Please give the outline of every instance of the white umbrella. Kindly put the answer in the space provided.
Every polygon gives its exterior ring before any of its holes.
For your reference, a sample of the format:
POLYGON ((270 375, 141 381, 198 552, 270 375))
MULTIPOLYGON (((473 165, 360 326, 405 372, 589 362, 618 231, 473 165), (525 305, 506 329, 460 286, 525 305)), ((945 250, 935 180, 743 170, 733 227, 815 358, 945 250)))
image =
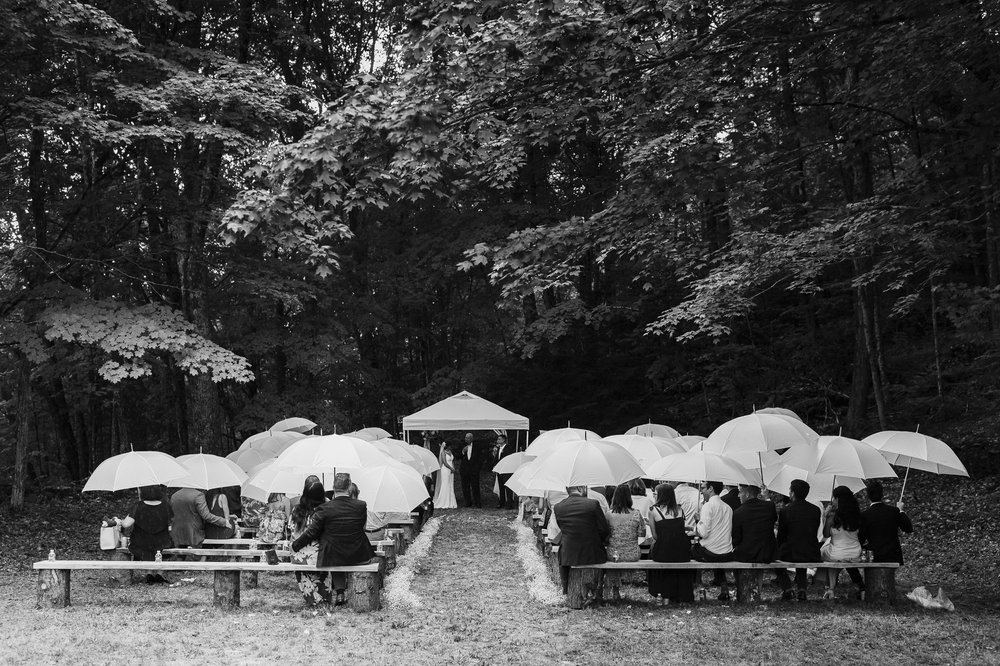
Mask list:
POLYGON ((643 468, 655 461, 674 453, 684 452, 686 448, 675 440, 652 436, 647 436, 631 434, 609 436, 603 439, 619 445, 632 454, 643 468))
POLYGON ((269 431, 261 431, 263 432, 256 433, 246 438, 241 444, 236 451, 243 451, 249 449, 252 443, 265 438, 270 437, 272 433, 269 431))
POLYGON ((635 435, 647 437, 654 437, 670 439, 681 436, 679 432, 673 428, 662 424, 650 423, 643 424, 631 427, 623 434, 628 435, 635 435))
POLYGON ((785 464, 812 472, 865 479, 890 477, 894 478, 898 475, 875 448, 861 441, 841 436, 824 436, 819 438, 817 444, 791 447, 780 456, 780 461, 785 464))
POLYGON ((305 434, 317 426, 316 422, 300 417, 291 417, 280 421, 271 426, 270 432, 292 431, 305 434))
POLYGON ((114 491, 152 485, 162 485, 186 477, 189 472, 172 457, 165 453, 157 451, 131 451, 108 458, 100 463, 90 476, 82 491, 114 491))
POLYGON ((247 449, 243 451, 237 451, 226 457, 238 465, 242 469, 247 472, 264 462, 275 459, 276 455, 270 453, 265 451, 252 449, 247 449))
POLYGON ((544 431, 533 440, 526 449, 525 453, 537 457, 558 449, 563 443, 579 440, 597 440, 601 437, 595 432, 583 429, 567 427, 544 431))
POLYGON ((819 474, 795 467, 783 464, 779 464, 765 470, 765 479, 767 487, 771 490, 789 497, 791 480, 802 479, 810 485, 808 500, 828 501, 832 500, 832 491, 836 485, 846 485, 854 494, 865 488, 865 483, 863 479, 847 476, 827 474, 819 474))
POLYGON ((351 473, 352 481, 359 487, 359 498, 367 503, 369 510, 377 512, 409 512, 429 498, 422 476, 415 469, 404 467, 380 466, 356 470, 351 473))
POLYGON ((274 432, 262 437, 255 438, 249 445, 249 449, 266 453, 273 456, 277 456, 296 442, 310 437, 297 432, 285 431, 283 432, 274 432))
POLYGON ((910 468, 946 475, 969 476, 965 466, 951 448, 941 440, 915 431, 882 431, 865 437, 862 441, 874 447, 889 463, 907 468, 900 496, 902 498, 910 468))
POLYGON ((421 465, 421 473, 427 475, 439 470, 441 466, 437 457, 430 450, 418 445, 408 445, 411 452, 418 460, 421 465))
POLYGON ((692 450, 682 453, 672 454, 649 465, 642 476, 659 480, 688 482, 717 481, 729 485, 761 485, 762 481, 754 472, 743 467, 734 461, 715 453, 698 450, 692 450))
POLYGON ((397 461, 409 464, 418 460, 417 456, 410 449, 410 445, 403 441, 390 438, 383 438, 371 442, 376 448, 397 461))
POLYGON ((348 433, 344 433, 344 436, 349 436, 368 441, 373 441, 381 439, 391 438, 391 433, 379 427, 367 427, 359 430, 348 433))
POLYGON ((253 499, 267 503, 270 493, 283 493, 287 495, 300 495, 303 489, 304 481, 311 474, 307 472, 295 472, 281 469, 276 466, 276 460, 272 459, 261 464, 250 470, 248 477, 241 487, 241 495, 253 499))
POLYGON ((706 439, 706 437, 698 435, 683 435, 681 436, 672 438, 672 440, 682 445, 687 450, 689 450, 706 439))
POLYGON ((338 471, 351 471, 365 467, 372 467, 395 462, 371 443, 351 437, 340 435, 328 435, 309 438, 295 442, 277 457, 276 464, 278 468, 290 471, 313 473, 332 473, 338 471))
POLYGON ((773 465, 779 461, 779 454, 775 451, 734 451, 724 452, 719 442, 706 439, 695 445, 689 450, 702 450, 721 455, 732 460, 748 470, 755 470, 766 478, 765 471, 769 465, 773 465))
POLYGON ((527 465, 530 471, 524 480, 527 487, 548 490, 562 490, 569 486, 617 485, 642 476, 643 470, 634 457, 619 445, 598 439, 585 440, 579 439, 561 443, 558 448, 539 457, 527 465))
POLYGON ((803 422, 803 419, 790 409, 778 407, 767 407, 769 408, 756 409, 754 413, 763 414, 775 414, 785 416, 803 422))
POLYGON ((503 457, 496 463, 492 469, 493 472, 499 474, 512 474, 525 463, 535 460, 536 456, 531 456, 524 452, 515 452, 503 457))
POLYGON ((719 452, 758 451, 773 450, 808 444, 815 444, 819 436, 810 428, 796 419, 776 414, 756 413, 734 418, 715 429, 707 438, 719 452))
POLYGON ((197 488, 205 490, 233 486, 240 486, 247 479, 247 475, 237 463, 215 455, 199 453, 180 456, 176 460, 188 470, 188 477, 170 484, 179 487, 186 487, 197 488))

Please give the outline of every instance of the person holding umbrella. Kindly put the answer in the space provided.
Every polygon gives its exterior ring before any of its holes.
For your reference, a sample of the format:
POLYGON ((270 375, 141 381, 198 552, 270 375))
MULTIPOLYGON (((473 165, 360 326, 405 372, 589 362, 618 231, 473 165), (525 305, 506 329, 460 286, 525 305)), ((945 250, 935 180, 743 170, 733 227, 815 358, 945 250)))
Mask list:
MULTIPOLYGON (((121 528, 130 535, 128 547, 135 561, 154 561, 156 552, 171 546, 170 524, 173 517, 171 506, 163 501, 161 486, 144 486, 139 489, 140 500, 132 507, 124 520, 120 521, 121 528)), ((166 583, 170 582, 159 573, 146 575, 146 583, 166 583)))
POLYGON ((205 525, 209 524, 222 528, 230 527, 230 523, 224 518, 214 514, 208 509, 205 493, 202 489, 184 487, 177 490, 171 498, 170 506, 174 515, 174 521, 171 534, 175 547, 199 547, 206 538, 205 525))
MULTIPOLYGON (((822 512, 820 508, 806 500, 810 489, 809 483, 801 479, 793 479, 790 484, 790 502, 783 507, 778 515, 777 541, 778 545, 778 559, 790 562, 817 562, 821 560, 820 546, 817 536, 821 520, 822 512)), ((796 568, 795 584, 798 590, 797 597, 799 601, 805 601, 808 580, 806 568, 796 568)), ((793 600, 792 584, 786 569, 781 569, 776 574, 783 591, 782 598, 786 600, 793 600)))
POLYGON ((862 546, 872 552, 872 559, 876 562, 893 562, 904 563, 898 532, 912 533, 913 529, 911 520, 903 510, 903 501, 898 502, 896 507, 885 504, 883 487, 880 481, 872 481, 866 489, 871 505, 861 516, 861 525, 859 531, 859 536, 862 546))

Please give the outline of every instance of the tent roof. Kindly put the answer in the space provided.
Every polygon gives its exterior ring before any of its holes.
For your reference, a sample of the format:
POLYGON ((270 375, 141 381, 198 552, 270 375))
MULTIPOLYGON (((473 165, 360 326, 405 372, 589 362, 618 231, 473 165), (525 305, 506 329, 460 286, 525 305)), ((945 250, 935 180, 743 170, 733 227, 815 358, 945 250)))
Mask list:
POLYGON ((403 430, 421 430, 504 429, 525 430, 529 429, 529 420, 467 391, 463 391, 403 418, 403 430))

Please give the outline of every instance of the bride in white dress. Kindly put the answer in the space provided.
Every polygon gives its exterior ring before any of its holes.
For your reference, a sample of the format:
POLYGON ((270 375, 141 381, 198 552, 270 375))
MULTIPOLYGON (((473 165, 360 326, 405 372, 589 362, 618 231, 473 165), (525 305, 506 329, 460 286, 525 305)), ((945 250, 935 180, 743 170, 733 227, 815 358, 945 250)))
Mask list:
POLYGON ((454 485, 454 457, 444 442, 439 452, 439 461, 441 466, 439 472, 433 502, 435 509, 458 509, 454 485))

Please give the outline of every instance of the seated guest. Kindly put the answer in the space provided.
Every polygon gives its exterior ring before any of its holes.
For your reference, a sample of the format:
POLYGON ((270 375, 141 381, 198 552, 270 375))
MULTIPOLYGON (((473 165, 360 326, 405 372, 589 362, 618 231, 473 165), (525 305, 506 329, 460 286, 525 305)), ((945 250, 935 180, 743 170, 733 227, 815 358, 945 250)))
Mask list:
MULTIPOLYGON (((705 502, 700 511, 699 519, 694 532, 701 540, 692 547, 692 559, 705 562, 727 562, 733 560, 732 530, 733 511, 719 496, 724 487, 721 482, 709 481, 702 484, 702 492, 705 502)), ((716 569, 712 584, 721 586, 721 590, 718 599, 724 601, 730 600, 727 578, 723 569, 716 569)))
MULTIPOLYGON (((655 505, 648 511, 647 518, 653 540, 650 550, 650 559, 659 562, 686 562, 690 560, 691 544, 686 529, 686 521, 683 509, 677 504, 674 487, 666 483, 655 486, 655 505)), ((647 575, 648 592, 661 606, 665 601, 680 602, 690 602, 694 600, 694 572, 689 570, 648 570, 647 575)))
POLYGON ((628 484, 632 502, 632 507, 638 511, 644 518, 654 503, 654 498, 649 495, 645 486, 641 479, 633 479, 628 484))
MULTIPOLYGON (((645 537, 645 524, 641 513, 633 508, 630 490, 627 484, 618 485, 612 497, 611 513, 607 515, 610 531, 610 536, 607 548, 608 555, 612 561, 635 562, 640 559, 638 540, 645 537)), ((611 587, 615 600, 620 599, 621 572, 611 571, 605 575, 605 585, 611 587)))
POLYGON ((741 499, 739 491, 736 486, 724 486, 725 490, 721 495, 720 498, 725 503, 735 512, 741 505, 741 499))
MULTIPOLYGON (((831 503, 827 508, 824 523, 824 536, 831 540, 820 548, 822 561, 837 562, 860 562, 862 550, 858 534, 861 521, 860 508, 851 490, 845 486, 838 486, 833 490, 831 503)), ((824 593, 824 599, 834 599, 839 569, 830 568, 824 570, 827 580, 828 588, 824 593)), ((863 598, 865 586, 858 568, 850 568, 846 571, 857 588, 856 598, 863 598)))
POLYGON ((209 524, 224 528, 231 526, 224 518, 215 515, 209 510, 206 500, 205 494, 202 490, 193 488, 179 488, 171 498, 171 508, 174 517, 171 533, 173 542, 176 547, 197 547, 201 545, 206 537, 205 525, 209 524))
POLYGON ((759 498, 760 488, 752 485, 742 485, 738 488, 742 504, 733 513, 732 537, 734 561, 745 562, 770 563, 774 560, 777 548, 774 529, 777 521, 777 513, 774 505, 759 498))
MULTIPOLYGON (((367 506, 365 502, 349 497, 351 479, 348 473, 337 473, 334 478, 333 499, 319 506, 312 520, 301 535, 291 543, 291 551, 296 552, 313 541, 319 541, 317 567, 366 564, 374 557, 375 553, 363 529, 367 519, 367 506)), ((345 601, 346 576, 342 573, 333 573, 331 577, 336 594, 335 605, 343 605, 345 601)))
MULTIPOLYGON (((128 547, 135 561, 154 561, 156 552, 172 546, 170 527, 173 516, 171 506, 162 500, 162 488, 158 486, 146 486, 139 489, 140 500, 132 507, 124 520, 119 522, 123 532, 130 535, 128 547)), ((146 583, 168 583, 167 579, 158 573, 146 575, 146 583)))
MULTIPOLYGON (((380 540, 385 537, 385 529, 393 515, 389 512, 375 512, 368 508, 365 529, 369 541, 380 540)), ((349 491, 349 496, 353 499, 359 499, 360 490, 356 484, 352 482, 349 491)))
POLYGON ((872 551, 872 560, 876 562, 893 562, 904 563, 898 532, 912 533, 913 529, 912 522, 905 512, 902 501, 898 502, 895 508, 884 503, 884 492, 881 482, 873 481, 866 487, 871 506, 862 514, 859 535, 863 547, 872 551))
POLYGON ((291 511, 290 502, 284 493, 271 493, 268 498, 268 504, 259 522, 256 538, 263 543, 274 543, 286 539, 288 517, 291 511))
POLYGON ((205 528, 206 538, 213 539, 229 539, 235 537, 235 530, 236 514, 230 512, 230 507, 227 495, 220 489, 211 489, 206 494, 206 502, 211 513, 224 519, 227 523, 226 527, 221 527, 211 524, 206 524, 205 528))
MULTIPOLYGON (((802 479, 796 479, 791 482, 789 494, 790 500, 778 513, 778 529, 777 534, 778 560, 792 562, 817 562, 821 559, 819 543, 816 536, 821 520, 821 512, 819 508, 807 501, 810 485, 802 479)), ((797 596, 800 601, 806 600, 807 577, 807 568, 796 568, 795 584, 798 591, 797 596)), ((783 591, 783 599, 788 600, 794 599, 790 577, 785 569, 778 570, 778 579, 783 591)))
POLYGON ((698 490, 686 483, 672 483, 674 490, 677 503, 681 509, 685 517, 685 528, 689 533, 693 533, 698 519, 698 514, 700 503, 700 494, 698 490))
POLYGON ((599 564, 608 561, 605 544, 610 535, 610 530, 606 516, 597 500, 587 498, 587 486, 572 486, 567 488, 568 496, 553 507, 553 521, 559 530, 551 540, 560 545, 559 555, 561 579, 564 593, 568 593, 568 580, 569 568, 574 565, 599 564))
MULTIPOLYGON (((303 534, 315 515, 317 509, 326 502, 325 490, 322 484, 317 481, 307 486, 289 517, 289 527, 292 540, 297 539, 303 534)), ((327 582, 327 572, 304 573, 296 571, 295 575, 298 586, 307 604, 312 605, 331 602, 331 592, 327 582)), ((299 564, 317 565, 319 549, 317 542, 313 541, 303 545, 291 558, 291 562, 299 564)))

